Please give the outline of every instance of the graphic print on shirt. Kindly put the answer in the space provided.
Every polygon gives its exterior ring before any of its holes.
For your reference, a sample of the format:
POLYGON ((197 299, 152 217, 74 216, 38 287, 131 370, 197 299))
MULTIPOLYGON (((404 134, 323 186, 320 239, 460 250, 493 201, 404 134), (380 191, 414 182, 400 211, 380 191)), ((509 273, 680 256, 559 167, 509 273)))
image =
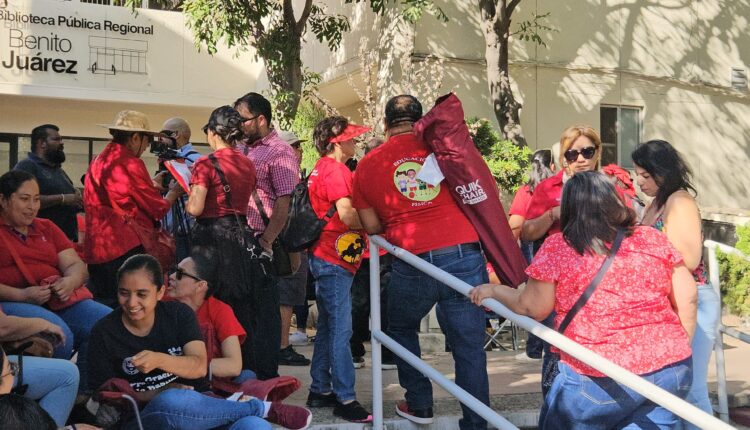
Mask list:
POLYGON ((424 182, 416 178, 417 174, 422 167, 421 163, 413 161, 404 161, 397 165, 394 174, 394 184, 401 194, 411 200, 421 202, 427 202, 432 200, 440 193, 440 185, 434 186, 424 182))
MULTIPOLYGON (((177 376, 169 372, 162 371, 159 373, 156 372, 162 369, 156 369, 150 374, 143 375, 142 380, 130 380, 129 382, 132 388, 136 391, 149 391, 161 388, 178 379, 177 376)), ((133 376, 141 373, 132 362, 133 357, 125 357, 122 362, 122 370, 128 375, 133 376)), ((181 346, 176 346, 168 349, 167 353, 173 356, 183 356, 183 351, 181 346)))
POLYGON ((336 252, 342 260, 350 264, 356 264, 360 261, 365 248, 365 241, 361 235, 352 231, 350 231, 339 235, 335 242, 336 252))

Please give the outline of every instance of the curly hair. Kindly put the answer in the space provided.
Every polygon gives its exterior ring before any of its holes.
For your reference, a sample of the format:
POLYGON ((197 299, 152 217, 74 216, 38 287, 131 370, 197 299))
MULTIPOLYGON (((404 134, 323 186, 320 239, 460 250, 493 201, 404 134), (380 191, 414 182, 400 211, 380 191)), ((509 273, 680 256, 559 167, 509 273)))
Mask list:
POLYGON ((348 120, 341 116, 333 116, 325 118, 316 124, 313 133, 313 140, 316 148, 320 155, 324 156, 333 151, 333 143, 330 142, 331 139, 341 134, 349 124, 348 120))

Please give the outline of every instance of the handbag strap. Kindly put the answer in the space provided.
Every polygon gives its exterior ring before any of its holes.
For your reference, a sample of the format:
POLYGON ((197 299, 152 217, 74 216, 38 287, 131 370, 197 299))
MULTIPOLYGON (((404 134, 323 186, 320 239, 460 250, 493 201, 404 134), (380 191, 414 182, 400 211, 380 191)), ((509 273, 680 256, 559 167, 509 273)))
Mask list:
POLYGON ((5 247, 10 253, 14 261, 24 277, 29 284, 29 286, 34 286, 37 282, 31 274, 30 270, 22 260, 16 249, 8 240, 4 232, 0 232, 0 237, 4 243, 5 247))
POLYGON ((610 249, 610 252, 597 273, 581 296, 578 299, 562 321, 557 331, 562 334, 566 329, 576 315, 587 302, 594 292, 611 265, 618 251, 625 234, 625 229, 619 228, 615 239, 610 249))
POLYGON ((244 231, 241 221, 238 214, 234 209, 232 202, 231 192, 231 188, 221 167, 218 160, 212 152, 208 157, 212 163, 218 175, 224 191, 226 196, 227 203, 234 216, 240 231, 244 231))

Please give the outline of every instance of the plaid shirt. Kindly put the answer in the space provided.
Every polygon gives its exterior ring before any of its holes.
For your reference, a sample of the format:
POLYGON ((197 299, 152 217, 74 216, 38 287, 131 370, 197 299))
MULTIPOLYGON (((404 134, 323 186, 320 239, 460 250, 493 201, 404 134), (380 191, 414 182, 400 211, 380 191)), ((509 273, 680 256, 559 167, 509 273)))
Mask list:
MULTIPOLYGON (((297 156, 291 146, 279 138, 276 131, 272 130, 270 134, 250 145, 244 144, 238 145, 238 149, 250 159, 255 166, 257 178, 256 187, 257 192, 267 216, 271 218, 275 201, 279 197, 291 195, 299 181, 299 164, 297 156)), ((248 206, 247 217, 249 226, 258 234, 262 234, 265 229, 265 225, 256 206, 254 198, 251 198, 248 206)))

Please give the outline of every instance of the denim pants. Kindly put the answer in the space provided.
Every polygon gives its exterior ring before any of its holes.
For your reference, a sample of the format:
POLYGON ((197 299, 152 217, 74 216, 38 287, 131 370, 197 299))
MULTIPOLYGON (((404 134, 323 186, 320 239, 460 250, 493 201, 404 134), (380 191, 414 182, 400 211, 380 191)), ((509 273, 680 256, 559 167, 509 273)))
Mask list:
MULTIPOLYGON (((713 410, 708 395, 707 376, 709 362, 717 335, 718 325, 721 313, 721 308, 718 296, 710 284, 698 285, 698 297, 697 324, 694 336, 691 344, 693 360, 693 376, 691 389, 686 398, 687 401, 713 416, 713 410)), ((682 419, 676 429, 700 430, 698 427, 682 419)))
MULTIPOLYGON (((558 374, 546 398, 540 414, 539 429, 544 430, 570 429, 583 430, 632 429, 672 429, 677 425, 678 417, 670 411, 650 401, 631 389, 607 377, 591 377, 577 373, 564 362, 560 362, 558 374)), ((685 398, 689 390, 692 379, 692 359, 688 358, 666 366, 658 370, 641 376, 648 381, 681 398, 685 398)))
MULTIPOLYGON (((265 408, 264 402, 256 399, 245 402, 236 402, 208 396, 191 390, 177 389, 168 389, 150 401, 140 413, 144 429, 149 430, 161 430, 166 429, 183 430, 206 430, 218 428, 236 430, 267 430, 273 427, 263 419, 265 408)), ((125 424, 124 428, 129 430, 137 428, 136 420, 132 419, 125 424)))
MULTIPOLYGON (((437 303, 440 325, 451 347, 455 364, 456 384, 483 403, 489 405, 489 394, 486 357, 484 349, 485 323, 485 311, 471 303, 467 297, 400 260, 394 259, 388 293, 388 324, 387 333, 396 341, 416 356, 420 356, 418 333, 421 321, 437 303)), ((488 282, 484 258, 480 250, 463 249, 435 256, 428 253, 420 255, 424 260, 442 269, 473 286, 488 282)), ((405 397, 410 408, 415 409, 431 408, 433 404, 433 394, 430 380, 399 357, 395 357, 401 386, 406 389, 405 397)), ((462 404, 463 417, 459 422, 460 429, 487 429, 485 420, 462 404)))
POLYGON ((311 392, 322 394, 333 392, 339 402, 347 402, 356 398, 354 389, 355 381, 355 374, 349 342, 352 335, 351 302, 351 288, 354 275, 342 267, 332 264, 310 254, 309 259, 311 272, 316 280, 316 291, 318 312, 317 329, 310 372, 312 379, 311 392))
MULTIPOLYGON (((79 384, 78 370, 74 364, 67 360, 23 356, 23 382, 28 388, 24 396, 33 400, 39 401, 39 405, 52 417, 58 427, 64 427, 75 401, 79 384)), ((18 362, 18 356, 9 356, 9 361, 18 362)), ((14 387, 18 382, 17 376, 14 382, 14 387)))
POLYGON ((83 300, 70 307, 53 312, 43 307, 29 303, 13 302, 4 302, 0 304, 5 314, 21 317, 35 317, 44 319, 62 328, 66 337, 65 343, 57 347, 54 352, 54 358, 70 359, 74 350, 78 352, 76 363, 79 369, 80 379, 79 387, 83 391, 88 389, 87 376, 88 340, 90 332, 96 322, 111 312, 110 308, 93 300, 83 300))

